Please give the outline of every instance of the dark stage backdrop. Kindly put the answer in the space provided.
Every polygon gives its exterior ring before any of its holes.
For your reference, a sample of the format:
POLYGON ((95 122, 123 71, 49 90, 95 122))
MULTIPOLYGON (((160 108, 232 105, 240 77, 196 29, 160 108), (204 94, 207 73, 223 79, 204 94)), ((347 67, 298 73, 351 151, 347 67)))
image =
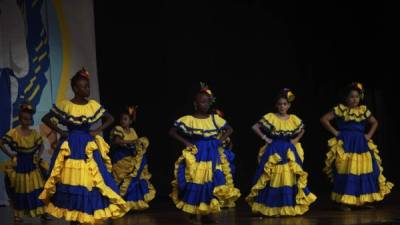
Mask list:
POLYGON ((192 97, 199 88, 199 81, 207 82, 216 95, 218 107, 225 112, 226 118, 234 129, 233 139, 237 170, 236 181, 243 194, 247 196, 256 167, 257 152, 262 143, 251 130, 251 126, 264 114, 274 110, 274 99, 279 89, 286 87, 292 88, 297 98, 290 111, 303 119, 306 126, 306 133, 302 140, 305 153, 305 168, 309 173, 310 189, 317 193, 327 193, 330 189, 326 176, 322 173, 329 135, 320 125, 319 118, 341 100, 340 89, 350 82, 357 80, 365 84, 367 96, 367 103, 381 124, 374 138, 380 149, 386 177, 398 186, 400 177, 398 172, 399 154, 399 114, 397 108, 399 86, 394 76, 399 70, 395 59, 399 51, 395 7, 387 2, 380 1, 373 4, 336 1, 323 2, 252 1, 239 1, 165 1, 161 2, 147 1, 120 1, 120 3, 107 1, 95 1, 96 39, 101 100, 105 107, 117 117, 126 104, 139 104, 138 120, 134 127, 140 135, 148 136, 151 142, 148 154, 152 180, 157 189, 159 199, 166 198, 171 190, 170 184, 173 174, 174 163, 183 147, 168 137, 167 132, 175 120, 181 116, 192 112, 192 97))

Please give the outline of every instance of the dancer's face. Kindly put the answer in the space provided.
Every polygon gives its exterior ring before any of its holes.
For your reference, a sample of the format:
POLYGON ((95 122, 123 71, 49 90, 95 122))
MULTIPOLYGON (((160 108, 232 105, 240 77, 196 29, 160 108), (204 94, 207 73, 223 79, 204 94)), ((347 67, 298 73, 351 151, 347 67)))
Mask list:
POLYGON ((195 100, 194 104, 195 104, 196 111, 203 114, 207 114, 209 112, 210 108, 210 96, 206 95, 208 94, 201 93, 199 94, 197 94, 195 100))
POLYGON ((75 94, 77 97, 86 98, 90 96, 90 84, 88 80, 86 79, 79 79, 75 84, 73 87, 73 90, 75 94))
POLYGON ((351 90, 348 95, 346 99, 346 102, 347 106, 353 108, 358 106, 360 102, 360 96, 359 92, 355 90, 351 90))
POLYGON ((22 127, 26 128, 30 127, 33 123, 33 117, 31 113, 25 112, 21 112, 19 115, 19 117, 20 123, 22 127))
POLYGON ((287 99, 283 98, 279 98, 275 105, 279 114, 287 114, 288 111, 290 107, 290 104, 287 99))
POLYGON ((128 114, 122 114, 120 119, 120 123, 123 128, 128 128, 132 123, 132 121, 128 114))

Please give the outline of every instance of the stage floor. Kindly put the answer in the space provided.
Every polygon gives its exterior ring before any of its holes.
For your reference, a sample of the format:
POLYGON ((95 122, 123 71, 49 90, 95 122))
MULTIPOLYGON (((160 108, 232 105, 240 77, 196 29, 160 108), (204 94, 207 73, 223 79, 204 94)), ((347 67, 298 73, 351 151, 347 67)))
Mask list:
MULTIPOLYGON (((223 210, 221 214, 215 216, 218 224, 223 225, 357 225, 361 224, 366 225, 400 225, 400 210, 399 199, 392 195, 389 199, 375 205, 377 209, 354 210, 350 212, 344 212, 336 210, 333 205, 326 196, 318 200, 305 215, 293 217, 265 218, 252 214, 241 198, 236 209, 223 210)), ((189 222, 187 215, 174 208, 172 204, 168 199, 152 202, 150 209, 140 212, 133 212, 126 215, 120 219, 106 222, 103 224, 126 225, 189 225, 194 223, 189 222)), ((51 221, 43 222, 38 219, 27 218, 22 222, 14 223, 12 209, 8 207, 0 207, 0 225, 22 224, 27 225, 45 224, 50 225, 64 225, 69 224, 65 221, 54 219, 51 221)))

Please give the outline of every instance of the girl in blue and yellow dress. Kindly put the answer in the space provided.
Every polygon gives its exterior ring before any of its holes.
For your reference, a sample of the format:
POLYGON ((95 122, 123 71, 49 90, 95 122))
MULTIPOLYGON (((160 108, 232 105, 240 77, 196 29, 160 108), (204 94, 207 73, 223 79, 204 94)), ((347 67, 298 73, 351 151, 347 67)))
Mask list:
POLYGON ((38 198, 46 202, 46 212, 58 218, 63 218, 73 224, 83 223, 88 224, 100 223, 100 222, 110 218, 117 218, 123 216, 129 209, 126 203, 119 194, 119 189, 114 180, 111 173, 112 166, 110 158, 108 156, 109 146, 99 134, 102 130, 111 125, 113 119, 98 102, 86 99, 90 96, 89 75, 87 71, 82 69, 71 79, 71 84, 74 94, 74 98, 70 100, 65 100, 53 106, 50 112, 43 117, 43 122, 48 126, 61 135, 61 140, 51 159, 49 177, 45 184, 44 189, 38 198), (105 122, 97 129, 91 131, 91 126, 103 118, 105 122), (63 125, 67 127, 68 131, 62 130, 58 125, 63 125))
POLYGON ((113 143, 111 154, 111 159, 113 167, 113 176, 120 188, 120 193, 129 206, 130 209, 135 210, 142 210, 149 207, 148 203, 155 197, 156 192, 154 187, 150 182, 151 175, 148 168, 147 158, 145 154, 149 144, 148 138, 144 137, 139 138, 135 130, 131 126, 136 119, 136 113, 137 107, 128 107, 127 112, 122 113, 120 120, 120 125, 115 127, 111 132, 110 136, 113 143))
POLYGON ((265 216, 289 216, 302 215, 309 209, 309 205, 315 201, 317 197, 307 189, 307 178, 308 174, 303 169, 304 153, 301 145, 299 142, 304 133, 304 127, 303 123, 296 115, 287 113, 294 98, 294 94, 288 89, 283 89, 278 96, 276 103, 277 113, 269 113, 263 116, 259 122, 253 125, 253 129, 257 135, 261 137, 267 144, 260 149, 258 160, 259 165, 253 180, 253 185, 249 194, 246 199, 251 208, 254 213, 259 213, 265 216))
POLYGON ((340 204, 340 208, 345 211, 351 211, 350 206, 358 206, 373 207, 364 204, 382 200, 386 194, 390 193, 393 183, 387 182, 382 173, 383 169, 381 165, 382 161, 378 154, 379 154, 377 147, 371 139, 377 128, 378 123, 366 106, 359 103, 364 98, 364 91, 361 83, 353 83, 347 88, 346 99, 346 105, 340 104, 335 107, 321 118, 322 125, 331 133, 335 136, 327 142, 330 149, 327 154, 324 171, 333 183, 333 189, 331 195, 332 200, 340 204), (336 128, 331 125, 330 120, 336 120, 336 128), (369 131, 365 133, 367 125, 371 125, 369 131))
POLYGON ((27 104, 22 104, 20 108, 19 119, 20 125, 8 131, 4 137, 0 141, 0 147, 6 155, 12 159, 8 164, 5 171, 6 177, 6 186, 8 194, 15 212, 15 221, 22 221, 21 216, 27 216, 36 217, 40 216, 45 219, 44 203, 37 198, 43 189, 44 183, 43 171, 41 171, 41 159, 40 157, 43 151, 43 145, 41 136, 36 130, 29 128, 33 123, 33 115, 34 111, 31 105, 27 104))
POLYGON ((213 101, 212 92, 204 85, 200 92, 196 94, 194 103, 195 111, 193 115, 187 115, 179 118, 169 132, 170 136, 177 140, 186 146, 181 155, 175 163, 174 177, 176 178, 172 181, 172 192, 170 196, 178 209, 190 214, 190 219, 194 220, 199 219, 203 222, 213 222, 213 219, 208 215, 220 212, 222 207, 235 207, 235 202, 240 196, 240 190, 234 187, 231 164, 233 158, 232 153, 223 147, 223 144, 234 130, 218 114, 210 113, 211 105, 213 101))

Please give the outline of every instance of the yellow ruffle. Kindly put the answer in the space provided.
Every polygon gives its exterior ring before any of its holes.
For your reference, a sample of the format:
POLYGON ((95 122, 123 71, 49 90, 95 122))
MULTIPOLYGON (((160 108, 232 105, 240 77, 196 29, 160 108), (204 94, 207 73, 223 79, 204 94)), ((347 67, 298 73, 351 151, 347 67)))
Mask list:
POLYGON ((277 207, 271 208, 273 207, 267 207, 264 205, 257 203, 253 203, 252 208, 252 212, 256 213, 260 213, 266 216, 291 216, 302 215, 309 210, 309 205, 297 205, 293 207, 289 206, 283 207, 277 207))
POLYGON ((148 169, 148 166, 146 165, 142 172, 140 179, 145 179, 148 183, 149 193, 144 196, 145 201, 148 202, 154 199, 156 192, 155 188, 154 187, 149 181, 150 180, 152 176, 148 169))
POLYGON ((52 108, 52 112, 56 114, 57 116, 68 120, 68 121, 78 125, 84 123, 91 123, 95 122, 101 118, 105 112, 105 110, 97 101, 93 100, 89 100, 87 104, 83 105, 74 104, 69 100, 64 100, 57 104, 52 108))
MULTIPOLYGON (((30 193, 38 189, 43 188, 44 184, 44 181, 41 174, 40 169, 36 169, 28 173, 18 173, 15 171, 16 163, 16 156, 12 159, 7 161, 5 165, 5 173, 10 181, 10 186, 15 193, 22 193, 20 194, 30 193)), ((45 207, 38 207, 31 210, 15 210, 15 215, 20 217, 25 216, 38 217, 45 213, 45 207)))
MULTIPOLYGON (((85 152, 87 157, 85 165, 82 169, 90 172, 86 177, 91 179, 90 182, 83 182, 82 186, 88 183, 91 183, 93 187, 98 188, 102 195, 106 197, 110 200, 110 204, 108 208, 104 209, 96 210, 94 215, 89 215, 85 213, 76 211, 70 211, 66 209, 60 209, 51 204, 50 199, 52 195, 56 192, 56 184, 61 182, 64 176, 64 180, 68 179, 64 174, 66 170, 65 166, 68 160, 66 161, 71 152, 68 142, 66 140, 61 146, 59 152, 55 161, 53 169, 44 187, 44 191, 40 194, 39 199, 43 200, 47 204, 46 208, 46 212, 58 218, 64 217, 67 221, 76 221, 82 223, 94 224, 94 223, 111 218, 118 218, 124 215, 129 210, 124 200, 109 187, 105 184, 102 176, 99 170, 98 166, 93 157, 93 152, 97 150, 99 151, 108 170, 111 171, 111 161, 107 154, 109 149, 108 145, 100 136, 96 136, 94 141, 89 142, 86 147, 85 152)), ((76 163, 81 164, 77 162, 72 162, 72 164, 76 163)))
POLYGON ((67 221, 76 221, 80 223, 81 224, 100 224, 106 219, 110 218, 114 218, 116 212, 119 212, 119 208, 115 205, 111 205, 105 209, 95 210, 93 215, 78 211, 74 210, 69 210, 62 208, 60 208, 54 205, 50 202, 46 207, 46 212, 57 218, 63 218, 67 221))
MULTIPOLYGON (((191 182, 197 184, 204 184, 212 181, 213 179, 213 175, 212 162, 210 161, 205 162, 201 161, 203 162, 196 162, 190 171, 192 172, 190 176, 191 178, 191 182)), ((221 171, 221 168, 218 164, 215 169, 221 171)))
POLYGON ((221 207, 226 207, 230 208, 235 207, 235 202, 241 195, 240 190, 234 186, 233 178, 231 170, 229 161, 227 159, 223 148, 219 148, 219 152, 221 160, 221 165, 222 171, 225 177, 226 183, 226 184, 220 187, 216 187, 213 193, 220 201, 221 205, 221 207))
POLYGON ((137 177, 137 174, 140 168, 141 163, 149 145, 149 140, 145 137, 141 137, 135 146, 136 152, 135 156, 131 157, 126 157, 122 159, 118 162, 116 164, 116 168, 113 167, 113 173, 117 182, 118 183, 122 182, 120 189, 120 192, 122 196, 124 196, 129 185, 134 177, 137 177))
MULTIPOLYGON (((330 151, 327 153, 327 157, 325 163, 326 167, 324 168, 324 172, 328 174, 328 176, 332 181, 333 177, 332 172, 332 166, 335 162, 335 169, 338 174, 349 174, 358 175, 367 174, 373 172, 372 157, 371 152, 361 153, 346 153, 343 148, 343 141, 333 138, 328 141, 328 146, 330 147, 330 151)), ((370 145, 374 143, 372 141, 367 145, 372 146, 370 145)))
POLYGON ((371 115, 371 113, 364 104, 358 107, 354 108, 350 108, 342 104, 337 105, 339 106, 334 107, 333 111, 336 116, 339 117, 343 118, 346 121, 353 121, 360 122, 370 117, 371 115))
MULTIPOLYGON (((304 161, 304 151, 300 142, 299 142, 295 144, 295 146, 297 153, 299 156, 302 162, 304 161)), ((259 150, 258 156, 257 159, 258 163, 260 163, 261 159, 265 152, 268 146, 268 144, 266 144, 262 146, 259 150)))
POLYGON ((218 213, 221 211, 221 207, 220 202, 216 199, 212 199, 210 203, 211 204, 202 203, 198 206, 193 205, 185 203, 186 202, 181 201, 173 202, 175 203, 177 208, 187 213, 194 214, 204 215, 218 213))
POLYGON ((21 217, 26 216, 34 217, 38 217, 44 214, 45 212, 45 207, 38 207, 34 209, 27 211, 29 210, 15 210, 14 208, 14 212, 15 216, 21 217))
MULTIPOLYGON (((149 140, 145 137, 141 137, 135 145, 136 147, 136 152, 135 156, 131 157, 126 157, 120 160, 115 164, 113 165, 112 170, 114 178, 118 184, 122 182, 120 186, 120 195, 124 196, 133 178, 136 177, 144 156, 147 151, 149 144, 149 140)), ((127 207, 131 210, 143 210, 149 207, 148 203, 155 198, 156 191, 154 187, 150 182, 151 174, 148 170, 148 166, 146 165, 141 174, 140 179, 145 179, 148 185, 149 193, 144 195, 144 201, 127 201, 127 207)))
MULTIPOLYGON (((278 208, 272 208, 268 210, 270 208, 266 207, 260 206, 260 204, 255 203, 254 200, 258 195, 259 192, 267 187, 267 185, 270 185, 273 180, 274 174, 279 170, 278 164, 281 160, 281 157, 275 153, 269 157, 268 161, 264 164, 264 172, 259 178, 256 183, 251 189, 250 194, 246 198, 246 200, 254 212, 256 211, 268 216, 275 215, 291 215, 293 214, 272 214, 275 213, 284 213, 285 210, 282 211, 278 208)), ((316 200, 316 196, 310 192, 307 196, 303 190, 307 185, 307 178, 308 174, 297 164, 295 160, 295 156, 292 150, 288 149, 287 155, 288 159, 287 165, 292 174, 294 174, 297 178, 296 182, 298 190, 296 197, 296 203, 299 209, 296 211, 303 213, 308 210, 308 206, 316 200), (299 210, 300 208, 306 211, 299 210)), ((275 182, 283 182, 281 181, 273 181, 275 182)), ((279 169, 285 169, 283 167, 279 169)))
POLYGON ((128 133, 127 134, 121 126, 116 126, 110 133, 110 137, 113 138, 116 136, 118 136, 122 138, 123 140, 128 141, 132 141, 137 139, 138 137, 136 131, 132 128, 130 128, 130 132, 128 133))
POLYGON ((19 131, 18 133, 19 126, 17 127, 12 129, 7 132, 3 139, 5 143, 10 145, 10 147, 11 147, 18 151, 24 152, 28 152, 36 150, 43 142, 43 141, 40 135, 36 130, 32 130, 32 131, 29 135, 25 136, 20 135, 19 131))
MULTIPOLYGON (((385 195, 389 193, 394 185, 393 183, 386 181, 386 179, 383 175, 382 161, 379 155, 379 151, 377 147, 372 140, 368 140, 369 153, 361 153, 359 157, 355 157, 354 154, 349 153, 345 153, 343 147, 343 142, 335 138, 331 138, 328 142, 330 149, 326 156, 324 172, 326 173, 332 182, 334 181, 333 170, 333 162, 339 171, 340 171, 344 174, 349 174, 349 172, 359 171, 357 170, 351 169, 353 166, 350 167, 344 163, 350 163, 354 158, 357 163, 369 164, 372 166, 372 159, 370 155, 369 158, 365 157, 365 154, 371 155, 372 154, 374 155, 380 171, 378 179, 379 185, 379 192, 370 194, 362 195, 358 197, 347 195, 343 195, 335 193, 332 193, 332 199, 337 202, 353 205, 361 205, 365 203, 375 201, 379 201, 383 199, 385 195), (369 162, 365 161, 369 159, 369 162)), ((360 168, 364 168, 366 166, 360 166, 360 168)), ((364 170, 369 171, 369 168, 364 170)))
POLYGON ((13 159, 6 161, 4 171, 10 181, 10 185, 16 193, 30 193, 35 190, 42 188, 44 185, 44 181, 40 169, 41 167, 46 166, 44 162, 39 161, 37 157, 34 157, 34 163, 37 167, 36 169, 28 173, 16 173, 15 169, 17 165, 17 157, 13 157, 13 159))
POLYGON ((75 159, 66 159, 64 165, 63 171, 60 177, 60 183, 67 185, 76 186, 83 186, 87 188, 90 192, 93 189, 94 185, 94 180, 92 179, 92 175, 90 170, 89 169, 89 165, 82 159, 79 160, 75 159))
POLYGON ((379 185, 381 194, 384 195, 389 194, 394 185, 393 183, 387 181, 383 174, 382 160, 379 155, 379 151, 377 147, 373 142, 372 140, 369 140, 368 144, 369 148, 373 151, 374 156, 377 162, 380 172, 380 174, 378 178, 379 185))
POLYGON ((343 147, 343 143, 340 143, 336 138, 332 138, 328 140, 328 147, 330 148, 327 154, 326 153, 325 166, 322 172, 325 172, 332 183, 334 181, 333 168, 333 164, 335 161, 337 157, 337 154, 345 155, 342 145, 343 147))
MULTIPOLYGON (((361 196, 344 195, 336 193, 331 193, 331 199, 336 202, 349 205, 354 205, 359 206, 364 205, 364 204, 383 200, 385 194, 383 194, 379 192, 380 193, 375 193, 360 195, 361 196)), ((390 188, 389 191, 390 193, 390 188)))
POLYGON ((304 125, 303 124, 301 120, 295 115, 291 114, 288 119, 285 120, 280 118, 273 113, 269 113, 265 115, 264 115, 260 121, 258 122, 260 123, 268 130, 273 134, 277 134, 277 135, 281 134, 292 133, 297 133, 301 131, 304 125))
POLYGON ((180 118, 175 122, 175 126, 177 127, 185 133, 189 135, 199 135, 205 137, 216 136, 220 132, 219 129, 220 128, 226 125, 226 121, 218 115, 214 113, 215 124, 214 122, 211 115, 207 118, 202 119, 196 118, 191 115, 187 115, 180 118))
POLYGON ((30 193, 38 189, 43 188, 44 184, 44 182, 41 174, 38 168, 28 173, 18 173, 12 168, 9 169, 6 169, 6 173, 8 177, 10 180, 10 185, 16 193, 30 193))
POLYGON ((144 195, 144 200, 138 201, 137 202, 131 201, 127 201, 127 203, 130 209, 133 210, 143 210, 148 208, 149 207, 148 203, 155 198, 156 191, 154 187, 150 182, 151 175, 149 171, 147 166, 146 165, 142 172, 140 179, 145 179, 147 183, 149 191, 148 193, 144 195))
POLYGON ((127 156, 114 163, 112 167, 112 172, 114 179, 118 185, 119 184, 120 184, 128 174, 132 171, 133 171, 133 163, 132 165, 133 157, 131 156, 127 156))
POLYGON ((127 205, 129 208, 129 209, 138 211, 141 210, 145 210, 145 209, 149 208, 149 204, 145 201, 141 200, 137 201, 127 201, 127 205))
MULTIPOLYGON (((211 199, 210 204, 202 203, 199 205, 192 205, 180 200, 178 196, 179 191, 178 186, 177 175, 180 163, 185 162, 186 168, 185 174, 185 178, 187 182, 192 182, 195 180, 199 180, 195 176, 198 176, 196 169, 198 168, 198 163, 196 162, 195 155, 198 151, 197 147, 195 146, 191 148, 185 148, 182 152, 182 156, 179 157, 175 164, 174 175, 174 179, 171 183, 172 187, 172 192, 170 196, 178 209, 180 209, 185 212, 193 214, 200 214, 202 215, 220 212, 222 207, 233 207, 235 206, 234 202, 240 197, 240 193, 239 189, 235 188, 233 182, 232 175, 230 169, 228 160, 227 160, 222 148, 219 149, 219 153, 221 158, 221 165, 217 165, 217 169, 221 169, 225 176, 226 180, 226 184, 215 187, 213 191, 213 195, 217 198, 211 199)), ((204 183, 203 181, 198 183, 204 183)))
MULTIPOLYGON (((112 164, 111 160, 109 156, 109 151, 110 147, 101 136, 97 135, 94 141, 88 143, 92 146, 89 149, 93 150, 91 151, 92 152, 96 149, 98 149, 99 150, 104 163, 106 165, 107 171, 111 173, 112 171, 112 164)), ((86 154, 90 153, 91 152, 90 151, 86 151, 86 154)), ((85 147, 88 148, 88 147, 89 146, 85 147)))

